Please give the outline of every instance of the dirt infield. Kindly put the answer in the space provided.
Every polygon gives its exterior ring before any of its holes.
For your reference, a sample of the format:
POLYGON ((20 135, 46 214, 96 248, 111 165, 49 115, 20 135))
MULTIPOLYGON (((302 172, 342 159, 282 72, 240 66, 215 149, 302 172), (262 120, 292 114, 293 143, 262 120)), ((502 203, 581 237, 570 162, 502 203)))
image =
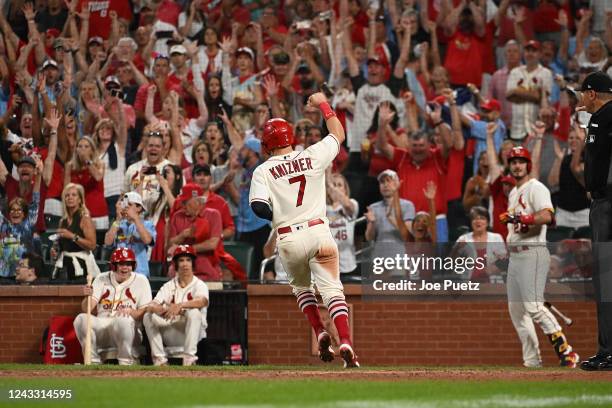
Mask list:
POLYGON ((344 371, 336 370, 320 370, 306 369, 302 370, 288 369, 213 369, 197 368, 191 369, 167 367, 160 368, 144 367, 140 370, 101 367, 97 369, 25 369, 21 370, 13 369, 0 371, 0 378, 21 378, 25 379, 35 377, 74 378, 78 377, 115 378, 210 378, 236 380, 244 379, 257 380, 285 380, 315 378, 324 378, 328 380, 352 380, 385 381, 395 382, 400 381, 424 380, 492 381, 496 380, 507 381, 575 381, 612 381, 612 372, 585 372, 580 370, 560 369, 515 369, 511 368, 489 369, 464 369, 460 368, 430 369, 384 369, 370 370, 364 369, 344 371))

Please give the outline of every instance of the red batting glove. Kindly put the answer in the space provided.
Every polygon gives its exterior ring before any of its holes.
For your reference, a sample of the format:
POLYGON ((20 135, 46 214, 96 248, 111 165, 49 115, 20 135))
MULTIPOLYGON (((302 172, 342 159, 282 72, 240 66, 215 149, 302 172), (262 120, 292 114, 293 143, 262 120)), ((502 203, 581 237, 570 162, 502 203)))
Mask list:
POLYGON ((524 214, 520 216, 519 220, 520 224, 529 225, 534 225, 535 223, 535 218, 533 214, 524 214))

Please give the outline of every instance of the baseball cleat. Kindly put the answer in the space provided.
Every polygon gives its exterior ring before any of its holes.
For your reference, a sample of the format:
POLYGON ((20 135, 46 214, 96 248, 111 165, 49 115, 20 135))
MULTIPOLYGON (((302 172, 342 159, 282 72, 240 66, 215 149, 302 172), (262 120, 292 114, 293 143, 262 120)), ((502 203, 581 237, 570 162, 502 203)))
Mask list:
POLYGON ((580 359, 579 355, 575 352, 571 352, 566 355, 563 356, 560 361, 560 367, 576 368, 578 363, 580 359))
POLYGON ((185 355, 183 358, 182 366, 193 366, 197 364, 198 357, 197 356, 193 356, 185 355))
POLYGON ((354 352, 352 348, 349 344, 342 344, 339 349, 340 355, 344 361, 344 368, 354 368, 361 367, 354 352))
POLYGON ((579 368, 586 371, 612 371, 612 355, 598 354, 593 356, 587 360, 580 363, 579 368))
POLYGON ((331 346, 332 340, 331 342, 331 337, 326 331, 322 331, 318 336, 319 357, 322 361, 326 362, 330 362, 334 360, 334 352, 331 346))
POLYGON ((168 366, 168 361, 166 358, 160 357, 153 357, 152 360, 154 366, 168 366))

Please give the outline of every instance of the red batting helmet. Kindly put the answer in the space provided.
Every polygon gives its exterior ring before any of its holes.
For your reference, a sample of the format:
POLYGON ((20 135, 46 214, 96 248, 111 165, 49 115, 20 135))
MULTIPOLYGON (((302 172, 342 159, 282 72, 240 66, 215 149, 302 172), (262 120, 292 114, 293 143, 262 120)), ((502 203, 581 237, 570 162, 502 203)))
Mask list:
POLYGON ((262 140, 262 145, 265 151, 270 152, 274 149, 289 146, 294 143, 293 128, 286 120, 278 118, 269 119, 265 124, 262 140))
POLYGON ((174 251, 172 256, 172 260, 175 261, 177 257, 185 255, 190 256, 194 261, 196 257, 196 253, 192 245, 178 245, 174 251))
POLYGON ((522 146, 517 146, 512 148, 508 157, 508 162, 509 162, 514 159, 518 158, 526 160, 528 165, 527 166, 527 171, 531 173, 532 162, 529 151, 524 147, 522 146))
POLYGON ((114 250, 111 256, 110 260, 111 270, 114 271, 116 270, 116 264, 122 262, 131 262, 134 270, 136 266, 136 259, 135 254, 132 249, 123 247, 122 248, 118 248, 114 250))

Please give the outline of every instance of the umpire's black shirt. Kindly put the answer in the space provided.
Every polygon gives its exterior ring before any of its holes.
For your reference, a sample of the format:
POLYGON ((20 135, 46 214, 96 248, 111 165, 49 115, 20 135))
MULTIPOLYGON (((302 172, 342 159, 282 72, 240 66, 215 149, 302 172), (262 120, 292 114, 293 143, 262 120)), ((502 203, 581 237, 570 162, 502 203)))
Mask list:
POLYGON ((592 198, 596 199, 607 197, 612 199, 612 195, 607 194, 608 189, 612 193, 612 183, 611 171, 612 147, 612 101, 604 105, 592 115, 588 126, 585 144, 585 186, 587 191, 591 192, 592 198))

